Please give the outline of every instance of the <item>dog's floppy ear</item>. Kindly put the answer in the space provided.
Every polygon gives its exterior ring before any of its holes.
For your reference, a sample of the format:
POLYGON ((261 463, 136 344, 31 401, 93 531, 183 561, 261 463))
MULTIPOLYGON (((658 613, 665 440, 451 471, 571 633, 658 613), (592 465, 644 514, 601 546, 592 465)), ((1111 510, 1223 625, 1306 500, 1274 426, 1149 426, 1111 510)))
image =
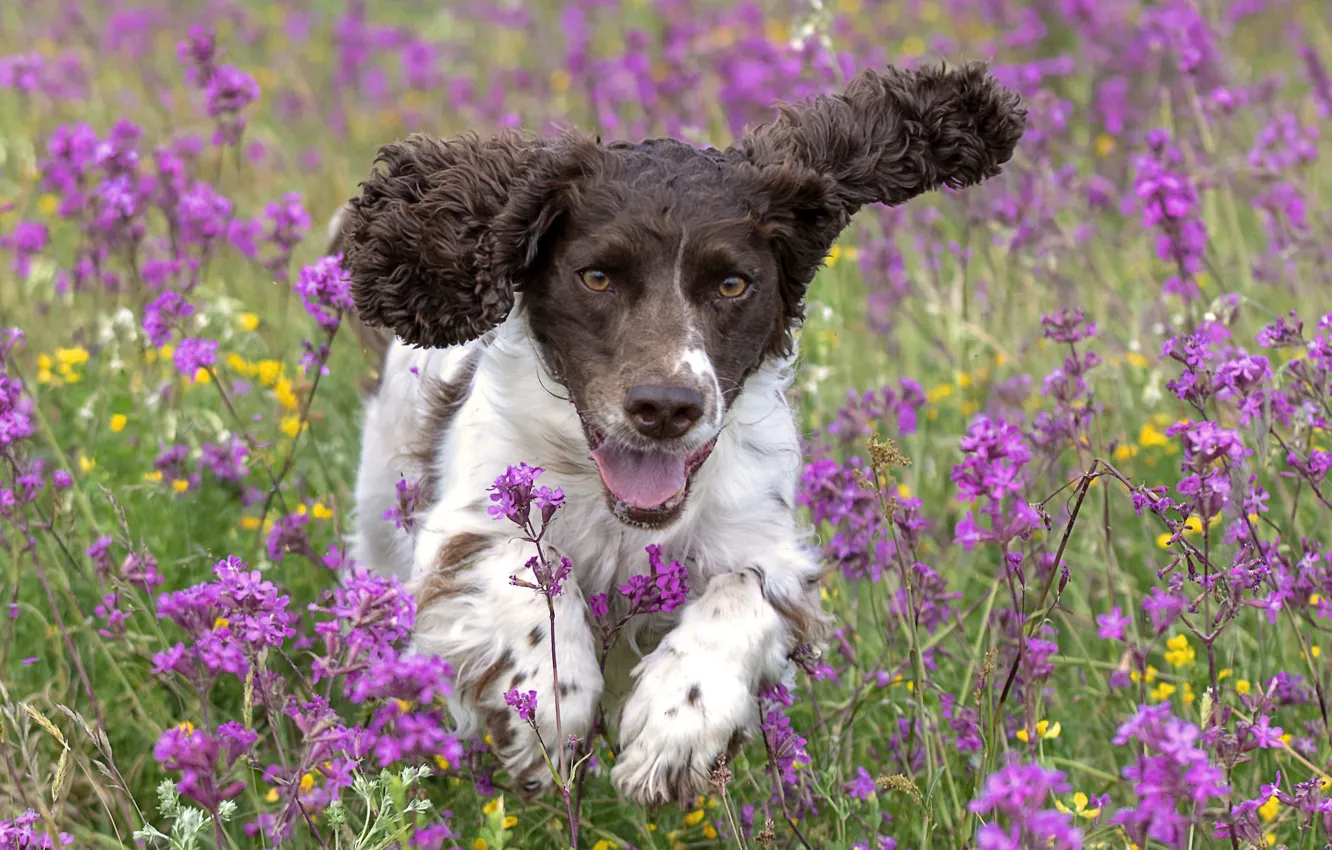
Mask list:
POLYGON ((768 220, 787 280, 788 304, 798 300, 850 218, 861 206, 875 202, 895 205, 942 186, 963 188, 1000 173, 1025 130, 1027 114, 1017 95, 1001 86, 980 62, 953 69, 940 66, 905 70, 889 67, 883 73, 867 69, 856 76, 841 94, 821 96, 801 104, 781 104, 777 119, 753 129, 728 150, 728 157, 750 167, 749 177, 762 199, 759 215, 768 220))
MULTIPOLYGON (((366 324, 390 328, 408 344, 425 347, 444 347, 474 339, 502 322, 514 304, 513 264, 500 275, 491 267, 495 247, 491 228, 525 174, 529 163, 548 143, 511 131, 483 139, 470 135, 444 140, 418 134, 380 148, 374 173, 361 186, 361 194, 347 203, 339 239, 358 314, 366 324)), ((528 255, 527 246, 505 245, 505 251, 528 255)))

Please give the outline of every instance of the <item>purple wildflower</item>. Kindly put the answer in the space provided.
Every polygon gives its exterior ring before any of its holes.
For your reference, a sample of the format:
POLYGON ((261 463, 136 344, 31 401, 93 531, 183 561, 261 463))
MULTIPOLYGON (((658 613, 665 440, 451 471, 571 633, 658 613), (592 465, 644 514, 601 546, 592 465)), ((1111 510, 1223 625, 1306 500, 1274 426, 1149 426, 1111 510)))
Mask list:
POLYGON ((529 724, 534 725, 537 705, 537 691, 528 691, 525 695, 516 689, 512 689, 504 694, 505 703, 513 708, 520 718, 529 724))
POLYGON ((350 279, 341 265, 341 254, 322 257, 314 263, 303 267, 293 288, 301 299, 306 311, 325 329, 332 330, 338 326, 342 312, 354 309, 350 293, 350 279))

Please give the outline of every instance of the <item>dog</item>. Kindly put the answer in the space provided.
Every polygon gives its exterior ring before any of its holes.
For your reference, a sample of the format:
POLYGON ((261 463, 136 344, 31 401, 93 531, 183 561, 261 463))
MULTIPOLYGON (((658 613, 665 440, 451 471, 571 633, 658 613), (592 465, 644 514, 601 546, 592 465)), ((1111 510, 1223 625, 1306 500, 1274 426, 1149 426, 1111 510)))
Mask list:
POLYGON ((558 752, 547 599, 510 582, 534 553, 510 524, 488 514, 488 488, 513 464, 542 468, 541 485, 561 487, 566 500, 542 541, 548 556, 573 563, 562 593, 552 598, 564 738, 589 735, 606 683, 587 600, 648 571, 648 545, 688 568, 690 595, 681 608, 640 618, 628 690, 619 707, 612 784, 624 797, 649 806, 685 802, 706 790, 719 756, 733 756, 759 724, 759 690, 792 677, 796 660, 821 653, 831 625, 820 605, 822 566, 795 509, 803 446, 786 393, 792 382, 806 290, 853 214, 866 204, 898 205, 930 190, 973 186, 1000 173, 1026 129, 1022 100, 977 64, 860 72, 841 93, 778 106, 776 116, 721 151, 667 139, 611 143, 573 131, 548 139, 516 132, 442 139, 418 133, 380 148, 372 173, 334 219, 330 250, 342 253, 364 342, 383 359, 376 386, 366 401, 350 556, 374 572, 401 578, 418 600, 412 648, 446 658, 458 673, 449 708, 461 732, 482 731, 522 795, 539 795, 553 783, 534 730, 517 719, 503 696, 514 687, 538 692, 535 720, 545 742, 558 752), (404 480, 417 483, 417 514, 406 530, 385 519, 404 480))

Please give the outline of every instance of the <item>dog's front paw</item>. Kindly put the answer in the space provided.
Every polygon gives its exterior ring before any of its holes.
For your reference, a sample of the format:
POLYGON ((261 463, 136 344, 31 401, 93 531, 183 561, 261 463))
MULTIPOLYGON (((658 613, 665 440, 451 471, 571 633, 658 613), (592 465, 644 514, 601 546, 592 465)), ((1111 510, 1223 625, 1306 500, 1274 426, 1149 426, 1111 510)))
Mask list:
POLYGON ((620 749, 610 776, 618 793, 637 803, 651 807, 674 802, 683 806, 707 789, 720 755, 732 757, 758 722, 758 703, 749 685, 739 677, 716 670, 715 664, 701 657, 690 657, 664 645, 644 660, 634 689, 623 706, 619 731, 620 749))

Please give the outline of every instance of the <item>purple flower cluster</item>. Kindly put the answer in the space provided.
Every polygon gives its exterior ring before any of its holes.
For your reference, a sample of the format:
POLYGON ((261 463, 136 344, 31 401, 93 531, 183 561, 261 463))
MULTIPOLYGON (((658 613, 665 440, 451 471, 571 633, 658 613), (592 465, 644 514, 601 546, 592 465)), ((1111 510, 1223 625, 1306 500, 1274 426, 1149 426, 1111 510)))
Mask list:
POLYGON ((524 528, 531 523, 531 510, 534 505, 540 513, 543 527, 553 516, 565 499, 561 488, 536 487, 535 482, 545 471, 539 467, 533 467, 520 462, 517 466, 509 466, 490 488, 490 500, 495 503, 488 507, 489 515, 497 519, 504 517, 524 528))
POLYGON ((969 810, 978 814, 994 816, 995 820, 981 826, 976 835, 977 847, 987 850, 1023 850, 1030 847, 1052 848, 1056 850, 1079 850, 1083 845, 1083 832, 1073 826, 1067 814, 1046 807, 1052 795, 1065 793, 1071 790, 1062 772, 1033 764, 1014 763, 1003 767, 987 778, 979 796, 969 804, 969 810))
POLYGON ((669 613, 686 602, 689 590, 689 572, 680 562, 673 560, 665 562, 660 544, 651 544, 646 547, 650 573, 632 575, 627 582, 616 589, 629 599, 630 610, 639 613, 650 613, 654 612, 669 613))
POLYGON ((326 330, 333 330, 338 326, 343 312, 354 309, 350 291, 350 280, 341 264, 341 254, 322 257, 314 263, 303 267, 293 288, 300 298, 305 309, 316 322, 326 330))
POLYGON ((224 777, 236 762, 258 739, 258 735, 234 721, 227 721, 211 733, 188 724, 167 729, 158 740, 153 750, 154 757, 167 770, 180 772, 181 776, 176 786, 180 794, 193 800, 211 812, 216 812, 221 802, 237 796, 245 789, 246 783, 239 779, 227 781, 224 777))
POLYGON ((535 727, 535 717, 537 706, 537 691, 530 691, 523 693, 514 688, 504 694, 505 701, 523 721, 535 727))
POLYGON ((32 435, 34 430, 32 402, 25 392, 22 381, 8 372, 8 359, 15 346, 23 340, 22 332, 16 329, 4 329, 0 334, 0 457, 9 458, 16 444, 32 435))
POLYGON ((958 489, 958 500, 978 505, 980 514, 990 519, 990 528, 977 524, 976 509, 969 509, 955 528, 955 538, 967 551, 982 542, 994 542, 1004 546, 1015 538, 1024 538, 1039 525, 1040 517, 1034 507, 1019 497, 1025 485, 1024 470, 1032 458, 1026 439, 1020 429, 1004 421, 982 414, 974 419, 961 441, 963 459, 952 467, 951 480, 958 489))
POLYGON ((1212 764, 1202 744, 1198 727, 1173 715, 1169 703, 1156 706, 1140 706, 1135 715, 1120 726, 1113 740, 1119 747, 1135 741, 1144 752, 1123 769, 1123 777, 1133 784, 1138 805, 1124 808, 1113 816, 1112 822, 1123 827, 1137 844, 1144 847, 1149 839, 1176 848, 1187 846, 1190 824, 1198 822, 1210 801, 1225 798, 1229 792, 1223 772, 1212 764))
POLYGON ((294 616, 289 609, 290 598, 234 555, 216 563, 213 572, 217 580, 159 596, 156 605, 158 618, 173 620, 186 634, 191 643, 178 643, 172 648, 153 656, 155 673, 175 672, 193 681, 203 681, 224 672, 243 678, 261 650, 281 646, 284 640, 296 634, 294 616))
POLYGON ((1169 134, 1163 130, 1154 130, 1148 137, 1148 152, 1137 158, 1134 193, 1141 203, 1143 227, 1158 230, 1157 256, 1172 265, 1175 273, 1164 282, 1163 291, 1191 301, 1201 297, 1195 277, 1201 271, 1208 238, 1206 226, 1202 219, 1196 182, 1183 170, 1183 156, 1179 149, 1171 145, 1169 134))
POLYGON ((11 819, 0 821, 0 846, 10 850, 52 850, 74 844, 74 836, 64 832, 57 833, 57 837, 53 839, 51 833, 41 825, 41 817, 36 811, 29 809, 11 819))

